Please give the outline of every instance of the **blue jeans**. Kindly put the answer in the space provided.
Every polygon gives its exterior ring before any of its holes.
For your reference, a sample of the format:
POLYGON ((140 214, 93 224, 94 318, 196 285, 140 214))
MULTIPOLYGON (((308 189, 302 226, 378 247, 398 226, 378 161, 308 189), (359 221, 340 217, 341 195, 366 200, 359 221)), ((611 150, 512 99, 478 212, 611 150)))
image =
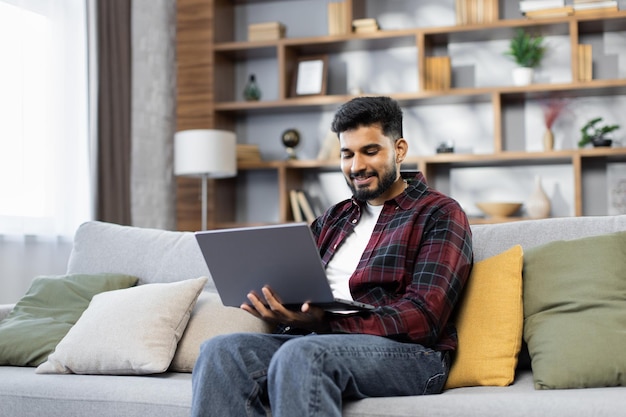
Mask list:
POLYGON ((443 354, 416 344, 402 343, 378 336, 355 334, 333 334, 325 335, 311 334, 307 336, 241 333, 214 337, 203 344, 192 375, 193 392, 192 417, 209 416, 265 416, 269 407, 273 417, 341 416, 342 399, 359 399, 369 397, 435 394, 441 392, 448 375, 448 363, 443 354))

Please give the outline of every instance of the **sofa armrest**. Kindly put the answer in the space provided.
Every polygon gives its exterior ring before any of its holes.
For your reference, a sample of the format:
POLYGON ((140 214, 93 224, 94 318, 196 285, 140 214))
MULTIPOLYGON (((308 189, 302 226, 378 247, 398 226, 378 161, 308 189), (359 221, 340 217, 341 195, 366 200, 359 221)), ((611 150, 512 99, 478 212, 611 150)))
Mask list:
POLYGON ((12 310, 15 305, 16 304, 0 304, 0 320, 4 319, 12 310))

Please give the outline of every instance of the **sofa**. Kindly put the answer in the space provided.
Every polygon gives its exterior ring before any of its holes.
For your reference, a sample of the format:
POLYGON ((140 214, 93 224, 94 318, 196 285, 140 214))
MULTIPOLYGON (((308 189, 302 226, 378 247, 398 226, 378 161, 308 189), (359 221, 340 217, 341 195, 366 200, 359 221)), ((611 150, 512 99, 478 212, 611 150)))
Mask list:
MULTIPOLYGON (((590 362, 594 369, 602 369, 601 361, 608 361, 609 370, 594 376, 599 381, 574 381, 574 386, 565 388, 549 387, 549 381, 539 381, 534 368, 546 367, 545 359, 556 362, 586 343, 569 345, 567 340, 556 340, 561 352, 551 358, 546 352, 553 348, 536 345, 542 331, 543 343, 547 343, 545 331, 556 333, 570 324, 557 322, 557 326, 526 335, 533 318, 526 310, 538 307, 526 304, 527 279, 536 279, 529 272, 533 267, 525 257, 532 255, 534 264, 543 266, 532 273, 538 276, 569 256, 576 257, 558 268, 566 268, 580 260, 579 270, 592 266, 598 257, 613 256, 617 265, 611 273, 624 272, 619 254, 626 252, 623 246, 611 251, 595 241, 581 250, 596 259, 585 259, 570 247, 560 248, 561 254, 546 261, 545 256, 552 248, 544 246, 608 236, 621 238, 621 231, 626 231, 626 215, 542 219, 472 226, 475 258, 474 274, 482 274, 486 284, 498 286, 497 276, 508 267, 514 284, 507 289, 485 290, 478 286, 472 289, 479 297, 490 296, 494 302, 509 300, 503 308, 515 305, 507 312, 490 311, 491 317, 480 318, 490 301, 478 300, 477 314, 468 314, 462 319, 471 321, 477 317, 479 330, 473 330, 464 322, 464 334, 459 327, 459 351, 453 366, 456 383, 447 385, 442 395, 389 398, 374 398, 345 402, 343 415, 348 416, 541 416, 626 416, 626 389, 623 385, 625 364, 619 355, 626 345, 611 347, 613 353, 591 357, 587 352, 550 372, 576 375, 577 369, 590 362), (497 339, 508 328, 512 329, 505 353, 490 358, 500 343, 497 339), (481 335, 476 348, 471 350, 471 337, 489 327, 492 319, 500 320, 491 334, 481 335), (470 364, 464 371, 455 371, 456 360, 470 364), (498 260, 499 255, 507 252, 514 262, 498 260), (495 376, 490 375, 495 364, 504 364, 495 376), (514 278, 523 270, 523 280, 514 278), (471 375, 480 369, 486 375, 471 375), (601 378, 611 373, 606 381, 601 378)), ((176 356, 186 337, 192 338, 191 325, 201 306, 211 305, 210 320, 198 324, 209 333, 197 335, 191 346, 196 349, 201 340, 214 334, 232 331, 269 331, 264 324, 240 315, 243 311, 220 305, 207 268, 192 233, 130 227, 92 221, 80 226, 76 233, 67 269, 68 276, 110 273, 137 277, 136 288, 159 283, 168 285, 183 281, 195 281, 195 288, 202 286, 196 302, 190 304, 190 318, 185 329, 178 328, 176 356)), ((191 399, 191 372, 174 368, 169 363, 161 371, 79 374, 64 369, 59 373, 37 373, 41 366, 0 366, 0 417, 21 416, 189 416, 191 399)), ((616 339, 607 339, 605 345, 614 344, 626 335, 626 313, 607 329, 616 339)), ((603 338, 600 326, 588 326, 584 320, 575 318, 583 324, 572 333, 588 339, 587 330, 597 338, 603 338)), ((609 298, 618 308, 626 306, 626 290, 616 289, 609 298)), ((548 285, 539 289, 537 299, 558 291, 561 287, 574 290, 577 286, 559 284, 559 288, 548 285)), ((91 337, 108 332, 116 323, 99 323, 91 337)), ((91 304, 55 349, 54 355, 91 308, 91 304)), ((0 309, 0 320, 9 317, 14 305, 2 305, 0 309)), ((603 303, 592 301, 591 307, 572 314, 584 313, 597 307, 603 312, 603 303)), ((85 338, 69 357, 80 354, 89 341, 85 338)), ((142 329, 137 328, 121 336, 120 343, 142 329)), ((549 308, 567 304, 548 300, 549 308)), ((599 297, 592 288, 581 293, 599 297)), ((589 276, 591 288, 595 287, 596 277, 589 276)), ((140 313, 125 313, 129 320, 140 313)), ((560 318, 569 316, 567 312, 558 312, 560 318)), ((127 291, 121 288, 110 293, 127 291)))

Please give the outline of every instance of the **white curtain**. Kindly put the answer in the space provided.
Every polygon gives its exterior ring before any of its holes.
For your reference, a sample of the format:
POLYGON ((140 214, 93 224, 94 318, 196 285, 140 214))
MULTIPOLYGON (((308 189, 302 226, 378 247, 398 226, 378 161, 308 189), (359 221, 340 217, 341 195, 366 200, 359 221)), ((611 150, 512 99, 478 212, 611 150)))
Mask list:
POLYGON ((85 0, 0 0, 0 171, 0 303, 15 301, 16 294, 28 287, 33 274, 41 273, 48 274, 62 272, 65 268, 70 240, 80 223, 93 218, 93 188, 89 133, 87 5, 85 0))

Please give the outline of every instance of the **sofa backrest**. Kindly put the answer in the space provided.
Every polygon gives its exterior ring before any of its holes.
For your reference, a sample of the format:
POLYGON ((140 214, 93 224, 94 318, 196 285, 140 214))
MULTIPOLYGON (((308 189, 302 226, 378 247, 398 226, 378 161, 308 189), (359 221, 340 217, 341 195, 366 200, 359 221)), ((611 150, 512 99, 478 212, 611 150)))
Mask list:
POLYGON ((472 225, 473 238, 474 260, 478 261, 497 254, 517 244, 521 244, 523 249, 527 249, 556 240, 570 240, 590 236, 604 234, 626 230, 626 214, 617 216, 594 216, 572 217, 552 218, 484 225, 472 225))
MULTIPOLYGON (((74 245, 68 263, 67 273, 82 273, 86 274, 106 272, 129 274, 139 278, 139 284, 162 282, 170 282, 210 275, 193 233, 189 232, 181 232, 124 226, 103 222, 92 221, 81 224, 74 237, 74 245)), ((210 279, 206 289, 216 291, 210 279)))
MULTIPOLYGON (((170 282, 210 275, 192 232, 179 232, 126 226, 94 221, 81 224, 75 235, 73 248, 68 263, 68 273, 100 273, 104 272, 121 273, 137 276, 140 284, 159 282, 170 282)), ((569 217, 472 226, 475 262, 499 253, 518 243, 525 249, 555 240, 565 240, 626 230, 626 215, 614 216, 569 217)), ((210 279, 205 290, 215 292, 214 284, 210 279)))

